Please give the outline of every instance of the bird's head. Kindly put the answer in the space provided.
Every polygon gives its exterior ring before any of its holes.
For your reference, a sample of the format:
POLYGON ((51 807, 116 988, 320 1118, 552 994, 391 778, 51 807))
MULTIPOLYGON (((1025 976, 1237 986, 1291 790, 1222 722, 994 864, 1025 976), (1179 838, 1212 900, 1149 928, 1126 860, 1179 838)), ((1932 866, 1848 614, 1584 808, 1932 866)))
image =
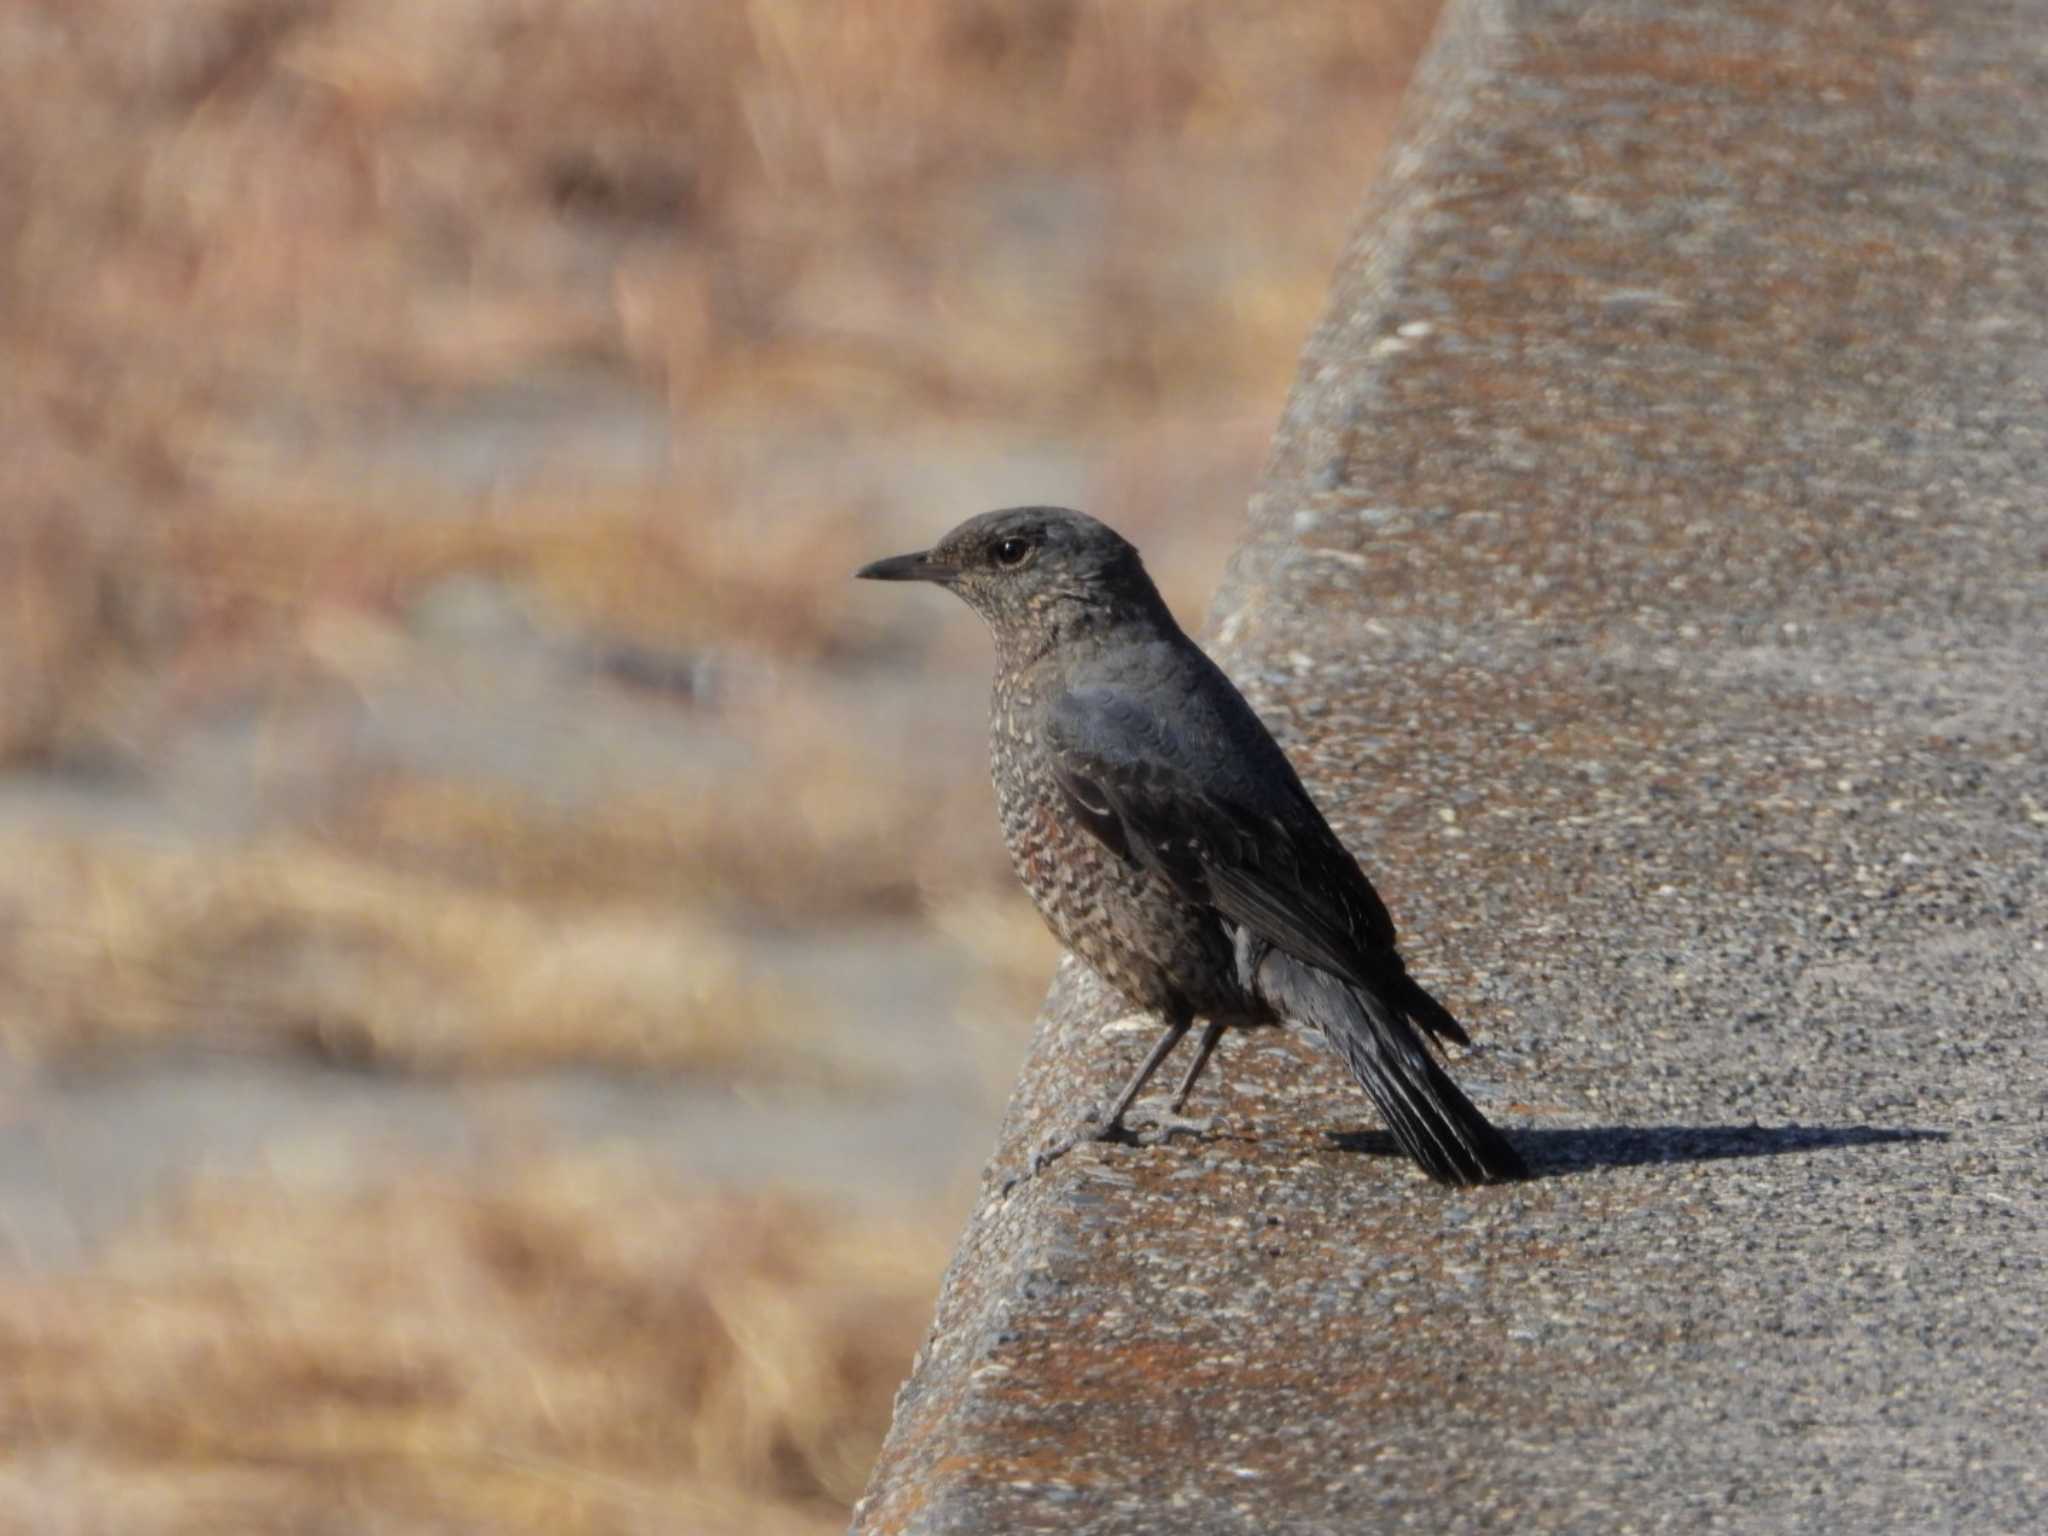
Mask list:
POLYGON ((985 619, 1001 645, 1024 641, 1034 649, 1130 618, 1163 616, 1165 609, 1134 547, 1105 524, 1077 511, 1048 507, 1020 507, 988 512, 958 525, 929 550, 876 561, 855 574, 864 579, 932 582, 951 590, 985 619))

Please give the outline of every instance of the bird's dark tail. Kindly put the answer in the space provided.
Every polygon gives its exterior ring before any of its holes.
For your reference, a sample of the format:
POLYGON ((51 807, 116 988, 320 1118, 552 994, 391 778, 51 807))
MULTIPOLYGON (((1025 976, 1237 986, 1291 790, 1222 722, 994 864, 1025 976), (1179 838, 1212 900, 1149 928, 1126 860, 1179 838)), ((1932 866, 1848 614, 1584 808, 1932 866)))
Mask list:
POLYGON ((1460 1186, 1525 1178, 1528 1169, 1514 1147, 1468 1100, 1433 1057, 1417 1026, 1462 1041, 1464 1033, 1445 1009, 1403 973, 1396 972, 1385 989, 1368 991, 1277 950, 1267 950, 1257 963, 1252 985, 1279 1015, 1319 1028, 1374 1102, 1401 1147, 1437 1182, 1460 1186))

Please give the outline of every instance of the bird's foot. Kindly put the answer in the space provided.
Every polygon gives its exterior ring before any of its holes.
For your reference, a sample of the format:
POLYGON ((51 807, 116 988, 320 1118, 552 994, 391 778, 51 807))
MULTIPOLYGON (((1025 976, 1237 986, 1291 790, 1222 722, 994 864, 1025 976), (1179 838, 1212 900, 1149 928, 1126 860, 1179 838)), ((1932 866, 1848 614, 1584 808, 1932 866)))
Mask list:
POLYGON ((1215 1129, 1215 1117, 1185 1117, 1169 1110, 1147 1111, 1141 1116, 1139 1129, 1121 1120, 1105 1124, 1101 1110, 1090 1110, 1077 1131, 1050 1136, 1035 1149, 1026 1168, 1004 1180, 998 1191, 999 1197, 1008 1195, 1013 1189, 1043 1172, 1086 1141, 1135 1147, 1164 1145, 1176 1134, 1206 1135, 1215 1129))
POLYGON ((1203 1136, 1213 1132, 1217 1122, 1214 1116, 1188 1117, 1169 1109, 1147 1114, 1143 1120, 1144 1130, 1132 1136, 1133 1145, 1164 1145, 1177 1134, 1203 1136))
POLYGON ((1106 1144, 1134 1146, 1139 1144, 1139 1137, 1120 1117, 1113 1121, 1106 1120, 1104 1110, 1099 1106, 1092 1106, 1083 1114, 1079 1130, 1042 1145, 1033 1162, 1033 1173, 1038 1172, 1085 1141, 1106 1144))
POLYGON ((1034 1150, 1025 1169, 1004 1180, 998 1192, 999 1197, 1005 1197, 1018 1186, 1041 1173, 1072 1151, 1093 1133, 1091 1116, 1081 1131, 1050 1135, 1034 1150))
POLYGON ((1042 1172, 1075 1148, 1083 1138, 1080 1134, 1070 1133, 1049 1138, 1034 1151, 1030 1165, 1030 1175, 1034 1176, 1042 1172))

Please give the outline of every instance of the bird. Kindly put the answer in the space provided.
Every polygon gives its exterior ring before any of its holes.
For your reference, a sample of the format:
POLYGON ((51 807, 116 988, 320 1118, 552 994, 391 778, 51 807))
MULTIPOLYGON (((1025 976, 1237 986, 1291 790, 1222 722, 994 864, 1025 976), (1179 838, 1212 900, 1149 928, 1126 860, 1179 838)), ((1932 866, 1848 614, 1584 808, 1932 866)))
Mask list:
POLYGON ((862 580, 934 583, 961 598, 986 622, 996 649, 990 713, 991 767, 1002 834, 1015 871, 1054 936, 1135 1007, 1161 1016, 1164 1032, 1090 1133, 1100 1140, 1131 1140, 1124 1117, 1197 1018, 1205 1025, 1168 1110, 1178 1117, 1226 1030, 1294 1023, 1315 1029, 1349 1068, 1405 1153, 1438 1183, 1460 1187, 1527 1177, 1521 1155, 1452 1082, 1427 1041, 1470 1043, 1466 1029, 1405 968, 1388 908, 1311 797, 1284 751, 1227 674, 1179 627, 1132 544, 1096 518, 1067 508, 1030 506, 996 510, 965 520, 928 549, 871 562, 855 574, 862 580))

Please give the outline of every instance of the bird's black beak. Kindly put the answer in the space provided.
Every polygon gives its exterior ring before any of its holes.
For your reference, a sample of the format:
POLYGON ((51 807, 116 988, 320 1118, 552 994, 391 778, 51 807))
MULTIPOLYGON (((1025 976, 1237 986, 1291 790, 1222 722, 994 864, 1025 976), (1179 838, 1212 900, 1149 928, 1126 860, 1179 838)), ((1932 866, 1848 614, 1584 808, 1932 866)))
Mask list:
POLYGON ((863 567, 855 573, 856 579, 895 581, 926 581, 943 582, 951 574, 948 568, 932 561, 929 550, 877 560, 863 567))

